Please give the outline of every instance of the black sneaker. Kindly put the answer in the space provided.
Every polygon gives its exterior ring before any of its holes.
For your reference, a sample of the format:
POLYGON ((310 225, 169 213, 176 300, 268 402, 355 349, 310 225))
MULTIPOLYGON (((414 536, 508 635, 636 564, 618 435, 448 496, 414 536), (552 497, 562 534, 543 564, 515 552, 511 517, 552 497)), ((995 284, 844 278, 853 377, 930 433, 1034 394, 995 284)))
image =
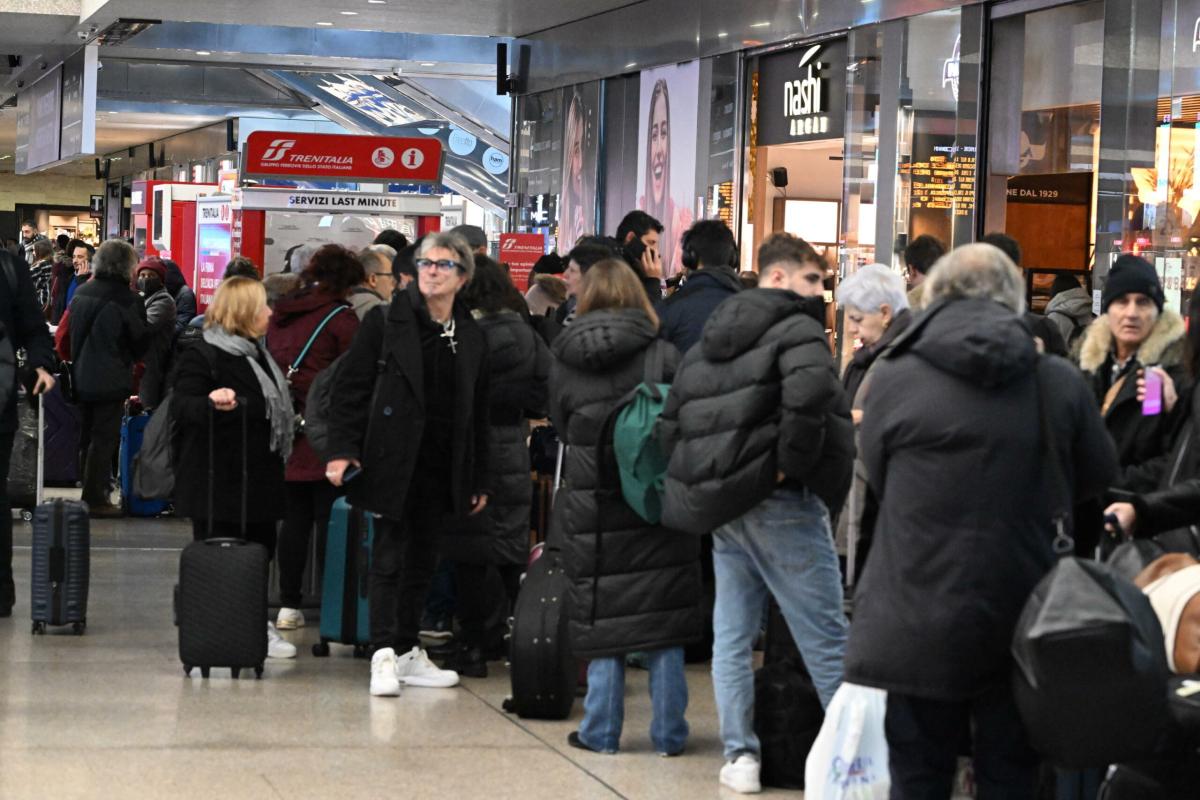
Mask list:
POLYGON ((9 618, 12 616, 13 608, 11 605, 6 607, 0 607, 0 618, 9 618))
POLYGON ((481 648, 463 646, 453 655, 447 658, 441 668, 457 672, 461 676, 480 679, 488 677, 488 667, 481 648))
POLYGON ((453 631, 452 618, 448 617, 431 618, 423 619, 419 634, 420 638, 436 640, 448 640, 453 638, 453 631))

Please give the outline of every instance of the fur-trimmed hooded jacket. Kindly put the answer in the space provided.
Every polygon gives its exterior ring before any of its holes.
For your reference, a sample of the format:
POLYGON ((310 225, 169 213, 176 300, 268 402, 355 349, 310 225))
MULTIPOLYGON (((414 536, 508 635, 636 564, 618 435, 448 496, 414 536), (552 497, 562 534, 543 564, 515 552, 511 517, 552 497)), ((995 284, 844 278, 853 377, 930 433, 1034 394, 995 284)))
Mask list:
POLYGON ((1184 365, 1185 325, 1179 314, 1166 309, 1159 317, 1151 333, 1122 373, 1114 375, 1113 337, 1106 316, 1101 316, 1090 325, 1084 337, 1079 355, 1080 366, 1087 376, 1108 431, 1116 446, 1121 473, 1116 487, 1138 493, 1155 490, 1159 483, 1177 415, 1184 412, 1181 402, 1171 414, 1144 416, 1137 395, 1137 370, 1146 366, 1159 366, 1170 375, 1180 396, 1185 396, 1192 381, 1184 365))

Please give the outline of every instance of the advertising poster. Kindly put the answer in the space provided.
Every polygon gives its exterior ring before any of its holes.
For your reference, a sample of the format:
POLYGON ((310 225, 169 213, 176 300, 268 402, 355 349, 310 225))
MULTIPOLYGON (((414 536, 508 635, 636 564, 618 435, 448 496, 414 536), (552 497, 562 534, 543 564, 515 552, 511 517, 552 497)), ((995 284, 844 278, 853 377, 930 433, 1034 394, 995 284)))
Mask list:
POLYGON ((699 61, 641 72, 639 118, 638 207, 660 221, 664 227, 660 247, 665 278, 682 271, 680 239, 693 220, 692 206, 695 182, 699 79, 699 61))
POLYGON ((222 222, 201 222, 197 227, 197 247, 196 274, 194 283, 197 302, 198 312, 202 313, 211 303, 226 266, 232 257, 232 229, 229 221, 222 222))
POLYGON ((559 229, 558 240, 563 243, 564 250, 569 250, 580 237, 597 233, 595 221, 598 162, 598 127, 600 99, 600 83, 594 82, 567 88, 564 95, 565 107, 562 151, 563 157, 561 199, 559 203, 559 229))
POLYGON ((502 233, 500 237, 500 262, 508 266, 512 283, 522 292, 527 291, 531 272, 535 264, 545 253, 546 240, 542 233, 502 233))

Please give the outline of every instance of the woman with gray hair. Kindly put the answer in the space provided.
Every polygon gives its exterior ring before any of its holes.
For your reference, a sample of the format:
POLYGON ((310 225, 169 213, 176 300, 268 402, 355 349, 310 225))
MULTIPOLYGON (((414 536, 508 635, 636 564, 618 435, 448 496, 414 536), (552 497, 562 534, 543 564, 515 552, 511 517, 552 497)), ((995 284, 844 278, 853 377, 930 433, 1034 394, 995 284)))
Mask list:
POLYGON ((370 691, 372 696, 399 696, 402 686, 449 687, 459 683, 456 672, 436 668, 420 645, 418 631, 438 552, 436 535, 445 517, 475 515, 487 506, 488 399, 485 338, 469 310, 457 297, 474 275, 474 257, 466 242, 456 235, 439 233, 425 236, 416 254, 417 280, 393 296, 391 303, 368 311, 353 344, 337 367, 329 439, 336 445, 325 455, 327 479, 336 486, 347 485, 347 498, 354 507, 379 514, 368 581, 372 657, 370 691))
POLYGON ((83 498, 94 517, 122 516, 122 509, 110 501, 111 464, 118 447, 124 401, 133 394, 133 366, 145 353, 151 341, 143 300, 131 289, 132 273, 137 261, 136 252, 127 242, 113 239, 102 244, 95 254, 92 266, 93 279, 82 285, 75 293, 66 316, 74 385, 82 414, 80 446, 83 466, 83 498))
POLYGON ((859 587, 846 655, 846 682, 888 691, 885 725, 893 797, 947 797, 966 730, 970 732, 979 797, 1033 797, 1039 758, 1028 742, 1012 693, 1011 643, 1018 616, 1034 587, 1056 562, 1054 513, 1100 496, 1116 474, 1116 454, 1086 383, 1068 360, 1041 356, 1020 315, 1024 282, 1009 258, 990 245, 968 245, 943 256, 928 277, 925 310, 879 359, 865 401, 860 438, 868 482, 880 505, 873 547, 859 587), (1055 453, 1062 481, 1052 479, 1047 453, 1055 453))
MULTIPOLYGON (((838 287, 836 297, 845 310, 846 334, 848 339, 857 339, 861 345, 846 366, 843 375, 843 384, 852 406, 851 413, 856 429, 862 422, 862 408, 867 390, 868 378, 879 358, 908 327, 912 319, 904 279, 898 274, 882 264, 870 264, 844 279, 838 287)), ((846 555, 846 584, 851 587, 861 572, 871 545, 871 534, 877 505, 867 491, 865 468, 860 448, 855 464, 852 485, 842 512, 838 517, 836 539, 839 552, 846 555)))

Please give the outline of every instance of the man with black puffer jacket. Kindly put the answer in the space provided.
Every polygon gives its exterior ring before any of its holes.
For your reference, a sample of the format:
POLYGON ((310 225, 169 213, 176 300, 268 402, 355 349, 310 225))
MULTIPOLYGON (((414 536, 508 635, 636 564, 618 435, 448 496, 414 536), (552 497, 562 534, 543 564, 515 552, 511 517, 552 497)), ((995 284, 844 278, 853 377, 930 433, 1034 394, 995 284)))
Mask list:
POLYGON ((715 580, 713 679, 726 762, 720 773, 721 784, 740 793, 760 791, 760 743, 754 732, 754 682, 752 652, 768 593, 777 601, 825 706, 841 683, 847 624, 842 608, 840 573, 831 533, 829 509, 840 508, 848 492, 855 450, 850 407, 839 380, 824 332, 823 263, 809 244, 789 234, 774 234, 761 245, 758 256, 761 288, 744 291, 722 303, 705 325, 700 343, 683 359, 663 412, 661 433, 671 453, 665 488, 663 525, 697 534, 713 532, 715 580))
POLYGON ((94 256, 93 279, 79 287, 70 304, 68 333, 76 392, 79 396, 82 418, 80 447, 83 454, 83 501, 88 503, 92 517, 116 517, 122 515, 121 508, 110 502, 110 471, 119 443, 123 403, 133 393, 133 364, 144 355, 150 341, 143 301, 130 287, 137 258, 134 249, 125 241, 114 239, 103 243, 94 256))
POLYGON ((660 303, 657 309, 662 323, 660 336, 674 345, 684 355, 699 341, 705 324, 714 311, 725 299, 741 291, 742 286, 735 270, 737 248, 733 233, 722 220, 703 220, 693 225, 682 237, 683 257, 684 266, 692 271, 681 289, 660 303))

